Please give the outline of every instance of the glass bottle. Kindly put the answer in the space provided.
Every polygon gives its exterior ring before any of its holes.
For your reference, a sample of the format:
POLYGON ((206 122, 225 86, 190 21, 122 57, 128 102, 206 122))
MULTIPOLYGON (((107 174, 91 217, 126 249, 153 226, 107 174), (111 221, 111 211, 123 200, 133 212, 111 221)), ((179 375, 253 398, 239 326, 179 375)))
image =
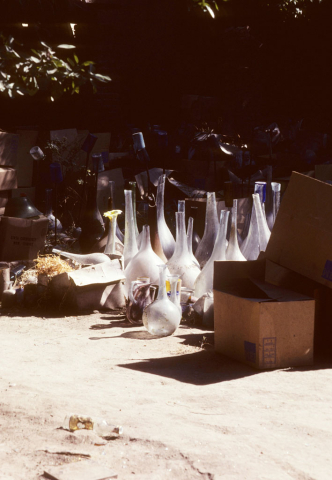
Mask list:
POLYGON ((94 185, 89 186, 88 191, 86 207, 84 213, 81 223, 82 232, 78 239, 82 253, 88 253, 92 247, 96 242, 100 240, 104 232, 104 223, 98 208, 97 201, 97 185, 94 181, 94 185))
POLYGON ((231 227, 230 235, 228 245, 226 252, 226 260, 231 261, 246 261, 246 259, 241 252, 238 242, 237 221, 237 199, 234 199, 233 202, 232 212, 231 227))
POLYGON ((213 251, 209 259, 198 276, 195 282, 194 291, 195 298, 199 298, 203 295, 209 291, 213 291, 214 265, 214 261, 226 261, 226 237, 228 222, 229 215, 229 211, 221 210, 219 230, 213 251))
POLYGON ((144 309, 151 303, 152 303, 154 295, 151 295, 151 283, 149 278, 147 276, 144 280, 142 276, 141 278, 131 282, 128 293, 128 301, 126 309, 126 316, 130 323, 138 325, 143 325, 142 317, 144 309))
POLYGON ((152 284, 157 284, 159 279, 159 265, 161 264, 161 260, 157 254, 153 250, 151 246, 150 235, 150 227, 146 224, 143 228, 143 232, 141 246, 139 252, 133 257, 126 267, 124 272, 126 277, 125 286, 125 293, 128 293, 131 282, 142 276, 149 277, 152 284))
POLYGON ((109 225, 107 241, 104 252, 106 254, 116 255, 120 253, 116 250, 116 233, 117 219, 118 215, 122 213, 122 211, 120 210, 112 210, 108 212, 105 212, 104 216, 108 218, 109 220, 109 225))
POLYGON ((258 257, 260 252, 259 241, 259 234, 256 213, 255 205, 253 203, 252 208, 251 217, 247 236, 244 240, 240 248, 242 253, 247 260, 256 260, 258 257))
POLYGON ((157 299, 146 308, 143 313, 143 324, 150 334, 162 337, 171 335, 175 332, 179 325, 181 320, 181 315, 177 306, 168 298, 166 290, 166 285, 167 265, 159 265, 159 287, 157 299))
POLYGON ((193 253, 193 229, 194 219, 191 217, 190 216, 188 220, 187 237, 187 242, 188 250, 194 264, 195 263, 199 268, 199 264, 196 258, 193 253))
POLYGON ((273 198, 273 228, 279 209, 280 205, 281 185, 281 184, 276 182, 272 182, 273 198))
POLYGON ((270 230, 273 228, 274 221, 273 208, 273 200, 272 179, 272 166, 267 166, 267 171, 266 190, 265 211, 266 218, 267 222, 267 224, 270 230))
MULTIPOLYGON (((48 218, 49 222, 49 228, 48 226, 49 231, 55 231, 55 217, 52 212, 52 196, 53 190, 51 189, 46 189, 45 192, 45 216, 48 218)), ((56 221, 57 223, 57 231, 58 233, 62 231, 62 226, 61 222, 57 219, 56 221)))
MULTIPOLYGON (((150 231, 151 245, 153 250, 159 257, 163 263, 167 263, 167 259, 164 253, 159 235, 158 230, 158 225, 157 208, 156 204, 148 204, 148 222, 150 227, 150 231)), ((140 235, 142 235, 142 231, 140 235)))
POLYGON ((169 282, 170 291, 168 292, 168 296, 171 301, 177 306, 182 318, 182 310, 180 302, 181 298, 181 286, 179 291, 179 284, 181 285, 181 279, 179 282, 179 275, 168 275, 167 278, 167 282, 169 282))
MULTIPOLYGON (((192 242, 192 249, 194 256, 201 239, 195 229, 194 227, 193 231, 192 242)), ((194 224, 195 226, 195 220, 197 215, 198 207, 195 207, 191 206, 190 209, 189 216, 193 218, 194 224)))
POLYGON ((253 199, 257 221, 259 237, 259 245, 260 251, 265 252, 267 244, 269 240, 271 233, 268 226, 265 215, 263 211, 259 196, 258 194, 253 194, 253 199))
POLYGON ((133 210, 133 215, 134 223, 136 238, 138 238, 139 234, 137 223, 136 201, 136 182, 132 181, 128 183, 129 184, 132 191, 133 210))
POLYGON ((53 247, 52 252, 60 255, 75 261, 78 263, 85 265, 94 265, 107 262, 111 262, 110 258, 106 255, 103 253, 93 253, 84 255, 76 254, 69 252, 64 251, 54 248, 53 247))
POLYGON ((98 417, 92 417, 84 415, 69 415, 65 417, 63 424, 63 428, 72 431, 81 430, 79 429, 93 430, 97 435, 102 436, 107 436, 120 435, 124 432, 122 426, 118 426, 112 425, 112 423, 102 418, 98 417))
POLYGON ((205 221, 205 227, 204 234, 200 243, 199 244, 195 253, 195 256, 202 269, 205 264, 211 255, 214 246, 218 231, 219 224, 218 219, 215 192, 207 192, 206 212, 205 221))
POLYGON ((138 252, 133 216, 132 190, 125 190, 125 224, 124 247, 124 253, 123 251, 124 259, 124 268, 126 268, 130 261, 138 252))
POLYGON ((158 181, 157 194, 157 219, 158 233, 163 251, 168 260, 171 258, 174 252, 175 248, 175 241, 173 236, 165 220, 164 209, 164 201, 165 183, 166 175, 164 174, 159 177, 158 181))
POLYGON ((188 251, 186 231, 185 228, 185 218, 183 212, 175 212, 176 220, 176 244, 174 254, 168 262, 167 265, 171 273, 179 275, 182 281, 183 287, 189 288, 193 288, 196 279, 200 272, 200 268, 194 263, 191 256, 188 251))

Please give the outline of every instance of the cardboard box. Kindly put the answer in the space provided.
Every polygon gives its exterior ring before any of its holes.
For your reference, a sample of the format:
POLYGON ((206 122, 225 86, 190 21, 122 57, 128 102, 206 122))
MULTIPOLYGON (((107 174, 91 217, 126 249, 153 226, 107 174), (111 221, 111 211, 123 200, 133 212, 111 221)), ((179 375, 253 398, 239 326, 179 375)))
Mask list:
POLYGON ((9 192, 7 191, 0 191, 0 208, 4 208, 6 205, 8 201, 9 196, 9 192))
POLYGON ((2 215, 0 223, 0 259, 4 261, 27 260, 32 260, 37 258, 39 252, 43 252, 48 225, 48 220, 46 217, 42 216, 37 219, 25 219, 3 216, 2 215))
POLYGON ((311 298, 267 283, 259 280, 265 262, 215 262, 215 272, 219 271, 214 280, 214 305, 215 347, 218 352, 259 369, 282 368, 309 365, 313 364, 315 300, 311 298), (258 269, 255 273, 256 265, 258 269))
POLYGON ((274 262, 322 284, 332 289, 332 185, 311 178, 293 171, 289 185, 284 195, 266 251, 266 258, 274 262))
POLYGON ((332 303, 332 291, 331 289, 286 268, 267 260, 265 268, 265 278, 267 282, 283 288, 289 288, 301 294, 315 298, 315 326, 314 343, 315 357, 327 354, 332 357, 332 323, 331 319, 332 303))
POLYGON ((19 141, 19 135, 4 132, 0 132, 0 165, 16 167, 19 141))
POLYGON ((332 179, 332 164, 324 164, 320 165, 315 165, 315 178, 318 180, 326 182, 331 183, 332 179))
POLYGON ((4 191, 13 189, 17 188, 17 176, 16 171, 14 168, 8 167, 0 167, 0 191, 4 191))
POLYGON ((36 146, 37 142, 38 135, 38 131, 34 130, 16 130, 19 135, 19 140, 17 158, 17 163, 16 167, 17 171, 17 179, 19 187, 29 187, 32 185, 33 167, 34 158, 30 155, 30 151, 32 147, 36 146))

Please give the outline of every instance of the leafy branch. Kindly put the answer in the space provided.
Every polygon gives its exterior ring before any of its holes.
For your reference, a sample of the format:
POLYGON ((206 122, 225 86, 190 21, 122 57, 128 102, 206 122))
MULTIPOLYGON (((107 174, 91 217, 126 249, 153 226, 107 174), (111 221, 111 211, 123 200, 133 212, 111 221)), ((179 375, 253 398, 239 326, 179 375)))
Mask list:
MULTIPOLYGON (((53 101, 60 97, 65 93, 74 94, 78 94, 82 86, 88 83, 91 84, 94 92, 96 91, 98 82, 108 83, 111 80, 109 76, 99 74, 94 72, 94 62, 90 61, 80 62, 75 53, 72 58, 68 56, 65 61, 58 56, 54 50, 44 42, 40 42, 42 48, 25 51, 22 44, 16 41, 12 36, 6 37, 0 33, 0 92, 7 95, 11 98, 26 95, 33 96, 39 91, 45 91, 49 94, 49 98, 53 101)), ((55 48, 63 51, 75 49, 73 45, 62 44, 55 48)))

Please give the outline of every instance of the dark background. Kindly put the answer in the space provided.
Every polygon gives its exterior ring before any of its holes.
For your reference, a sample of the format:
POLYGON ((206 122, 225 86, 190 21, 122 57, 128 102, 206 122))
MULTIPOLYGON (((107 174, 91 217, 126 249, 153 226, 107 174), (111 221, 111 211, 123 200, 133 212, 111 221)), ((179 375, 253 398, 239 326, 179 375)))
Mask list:
POLYGON ((26 7, 19 7, 18 1, 3 2, 0 30, 21 40, 29 48, 42 39, 54 46, 60 43, 76 43, 79 60, 94 60, 97 64, 97 71, 109 75, 113 81, 107 85, 101 84, 95 96, 87 87, 82 94, 63 98, 54 104, 47 103, 42 93, 35 97, 10 100, 0 95, 0 128, 8 129, 23 125, 50 128, 87 128, 91 131, 113 130, 126 123, 131 123, 141 127, 148 122, 170 128, 177 127, 182 119, 195 121, 195 114, 181 109, 183 95, 197 95, 216 98, 203 119, 211 123, 221 119, 228 133, 245 132, 262 123, 303 118, 316 130, 331 134, 332 34, 328 1, 324 1, 310 11, 307 18, 297 19, 284 17, 277 8, 266 8, 265 2, 236 0, 223 3, 216 19, 196 8, 189 8, 187 0, 112 0, 105 3, 83 4, 79 1, 57 0, 52 8, 41 7, 39 1, 22 2, 26 7), (72 35, 69 22, 76 23, 76 39, 72 35), (29 28, 22 28, 21 22, 29 23, 29 28))

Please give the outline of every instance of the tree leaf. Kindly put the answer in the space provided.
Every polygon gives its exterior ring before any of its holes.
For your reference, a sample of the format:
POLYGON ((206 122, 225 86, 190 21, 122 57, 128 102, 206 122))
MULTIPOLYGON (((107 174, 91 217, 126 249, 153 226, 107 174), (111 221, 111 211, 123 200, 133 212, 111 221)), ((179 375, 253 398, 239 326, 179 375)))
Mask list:
POLYGON ((76 54, 74 54, 74 58, 76 63, 78 64, 79 62, 79 60, 76 54))

